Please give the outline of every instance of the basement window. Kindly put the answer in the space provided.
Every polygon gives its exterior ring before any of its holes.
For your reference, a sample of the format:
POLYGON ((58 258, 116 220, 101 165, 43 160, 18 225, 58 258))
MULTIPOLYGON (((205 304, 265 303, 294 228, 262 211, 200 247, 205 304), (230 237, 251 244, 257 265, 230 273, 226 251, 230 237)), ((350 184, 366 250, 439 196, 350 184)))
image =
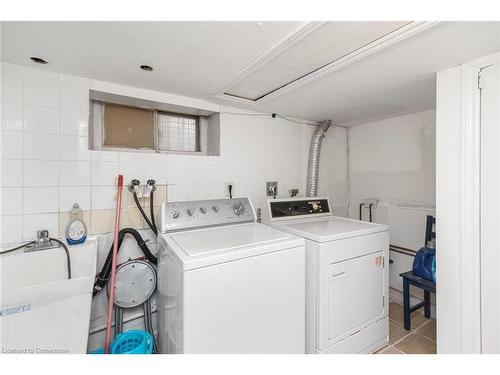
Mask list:
POLYGON ((91 105, 90 148, 96 150, 128 151, 132 150, 146 152, 194 154, 203 155, 219 155, 219 114, 190 108, 101 93, 91 92, 91 105), (92 94, 99 97, 105 95, 107 100, 111 97, 115 102, 93 99, 92 94))
POLYGON ((158 145, 160 151, 200 152, 200 147, 199 142, 200 138, 199 123, 199 118, 195 116, 191 116, 168 113, 158 113, 158 145))

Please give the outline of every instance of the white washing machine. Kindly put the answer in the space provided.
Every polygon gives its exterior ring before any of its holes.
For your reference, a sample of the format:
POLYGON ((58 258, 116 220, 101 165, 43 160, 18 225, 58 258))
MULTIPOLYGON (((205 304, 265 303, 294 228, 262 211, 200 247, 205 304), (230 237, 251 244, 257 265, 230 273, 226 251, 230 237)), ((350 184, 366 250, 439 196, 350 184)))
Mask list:
POLYGON ((389 242, 388 227, 384 225, 336 217, 331 214, 328 198, 289 198, 268 200, 266 220, 271 227, 306 238, 306 353, 371 353, 385 346, 388 342, 389 329, 388 314, 388 278, 389 242))
POLYGON ((158 279, 159 301, 159 341, 161 353, 304 353, 305 329, 305 243, 304 239, 256 222, 255 210, 247 198, 166 203, 162 207, 161 233, 158 237, 159 245, 158 279))

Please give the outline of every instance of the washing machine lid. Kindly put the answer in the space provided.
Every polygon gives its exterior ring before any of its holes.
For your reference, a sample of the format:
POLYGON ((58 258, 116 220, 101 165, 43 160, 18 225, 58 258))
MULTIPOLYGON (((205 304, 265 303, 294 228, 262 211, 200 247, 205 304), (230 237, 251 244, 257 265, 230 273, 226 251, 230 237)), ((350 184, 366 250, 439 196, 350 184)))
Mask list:
POLYGON ((288 232, 316 242, 326 242, 341 239, 348 238, 386 231, 389 229, 387 225, 332 216, 319 218, 311 218, 299 220, 295 219, 273 223, 273 227, 284 230, 288 232))
POLYGON ((305 245, 303 239, 293 235, 259 223, 247 223, 205 228, 194 230, 175 232, 166 236, 167 245, 173 251, 185 270, 202 267, 258 255, 305 245))

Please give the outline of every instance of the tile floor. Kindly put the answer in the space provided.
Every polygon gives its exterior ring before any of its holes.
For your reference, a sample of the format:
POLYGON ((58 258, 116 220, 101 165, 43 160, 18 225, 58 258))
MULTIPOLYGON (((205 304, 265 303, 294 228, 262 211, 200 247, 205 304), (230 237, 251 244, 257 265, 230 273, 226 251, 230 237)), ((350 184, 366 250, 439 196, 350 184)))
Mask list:
POLYGON ((389 308, 390 326, 389 345, 376 353, 379 354, 436 354, 436 323, 435 319, 426 319, 420 310, 411 314, 411 331, 406 331, 403 326, 403 306, 397 303, 391 302, 389 308))

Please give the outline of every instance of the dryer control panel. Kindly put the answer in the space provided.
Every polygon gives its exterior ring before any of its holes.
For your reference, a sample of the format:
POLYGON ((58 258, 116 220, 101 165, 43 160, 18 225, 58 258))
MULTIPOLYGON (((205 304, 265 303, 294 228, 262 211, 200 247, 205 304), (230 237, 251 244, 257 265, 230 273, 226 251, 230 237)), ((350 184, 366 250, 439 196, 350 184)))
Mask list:
POLYGON ((278 199, 274 199, 268 200, 269 220, 272 221, 280 219, 284 219, 301 218, 315 216, 313 217, 322 216, 330 216, 331 214, 328 198, 323 198, 311 197, 309 198, 300 198, 278 199))
POLYGON ((237 198, 233 199, 224 199, 176 202, 166 202, 162 204, 161 213, 161 232, 163 233, 175 230, 200 228, 201 227, 230 224, 245 222, 254 222, 256 218, 255 212, 253 206, 248 198, 237 198))

